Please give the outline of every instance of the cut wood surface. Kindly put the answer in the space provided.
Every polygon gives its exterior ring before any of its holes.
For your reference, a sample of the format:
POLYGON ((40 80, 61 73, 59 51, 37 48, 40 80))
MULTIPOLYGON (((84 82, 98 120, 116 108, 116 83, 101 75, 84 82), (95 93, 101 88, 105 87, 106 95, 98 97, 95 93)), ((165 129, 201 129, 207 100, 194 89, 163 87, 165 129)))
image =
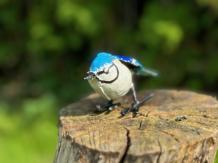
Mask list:
POLYGON ((122 99, 121 106, 110 112, 96 113, 96 105, 100 104, 104 104, 104 100, 95 93, 61 110, 59 120, 60 120, 59 131, 59 140, 54 163, 59 163, 90 162, 109 162, 113 163, 120 162, 145 162, 151 163, 155 162, 162 163, 180 162, 189 163, 213 163, 218 145, 218 103, 216 99, 212 97, 187 91, 159 90, 155 91, 145 92, 138 93, 141 99, 147 94, 154 93, 154 97, 140 108, 140 113, 135 117, 130 113, 123 117, 120 117, 120 112, 122 109, 130 106, 132 101, 131 97, 127 96, 122 99))

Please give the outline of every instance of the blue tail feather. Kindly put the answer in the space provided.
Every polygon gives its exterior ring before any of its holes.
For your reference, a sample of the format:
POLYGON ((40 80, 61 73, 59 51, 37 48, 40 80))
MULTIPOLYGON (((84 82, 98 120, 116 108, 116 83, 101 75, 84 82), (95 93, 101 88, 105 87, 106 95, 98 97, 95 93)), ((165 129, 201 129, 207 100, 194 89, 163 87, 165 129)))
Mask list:
POLYGON ((126 56, 118 55, 116 55, 116 58, 130 66, 134 68, 133 71, 136 71, 134 72, 138 75, 148 76, 148 75, 156 77, 157 75, 158 77, 158 72, 157 72, 154 70, 147 68, 144 67, 139 61, 134 58, 126 56))

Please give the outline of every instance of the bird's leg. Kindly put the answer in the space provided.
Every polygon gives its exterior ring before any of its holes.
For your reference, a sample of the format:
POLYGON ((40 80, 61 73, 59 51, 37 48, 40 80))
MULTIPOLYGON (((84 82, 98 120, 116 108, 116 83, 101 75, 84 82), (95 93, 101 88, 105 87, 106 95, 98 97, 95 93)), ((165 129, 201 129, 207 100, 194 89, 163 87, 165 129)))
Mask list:
POLYGON ((121 115, 124 116, 129 112, 137 113, 139 109, 139 103, 140 103, 138 99, 137 98, 135 89, 134 84, 132 84, 131 91, 132 91, 134 103, 133 103, 131 108, 126 108, 121 111, 121 115))
POLYGON ((132 90, 134 103, 132 104, 132 108, 130 108, 130 111, 134 113, 137 113, 139 109, 139 105, 142 103, 140 102, 139 101, 137 98, 136 92, 134 84, 133 85, 131 89, 132 90))
POLYGON ((99 112, 110 111, 111 111, 115 108, 121 104, 119 103, 113 103, 113 100, 109 100, 107 104, 103 106, 97 105, 97 108, 99 112))
POLYGON ((147 97, 146 95, 142 101, 139 101, 137 98, 135 87, 133 83, 131 90, 133 94, 133 99, 134 101, 131 108, 122 110, 121 113, 122 116, 126 115, 128 112, 132 112, 134 117, 135 115, 136 117, 137 112, 138 114, 139 108, 139 107, 145 103, 145 102, 149 100, 155 95, 151 94, 148 95, 147 97))

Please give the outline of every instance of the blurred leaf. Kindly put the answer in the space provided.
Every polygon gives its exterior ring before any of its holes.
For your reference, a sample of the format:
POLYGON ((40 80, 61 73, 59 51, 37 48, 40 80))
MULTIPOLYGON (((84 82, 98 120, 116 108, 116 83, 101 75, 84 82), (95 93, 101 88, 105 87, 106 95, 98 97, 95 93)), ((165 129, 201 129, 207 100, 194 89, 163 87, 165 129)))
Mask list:
POLYGON ((81 31, 88 35, 91 35, 95 33, 97 29, 97 24, 96 19, 94 19, 92 11, 89 8, 81 6, 72 1, 66 0, 68 1, 59 0, 57 15, 58 19, 61 24, 69 25, 73 25, 78 31, 81 31))
POLYGON ((183 32, 181 28, 181 27, 176 24, 172 22, 162 21, 157 21, 154 25, 154 30, 155 34, 156 34, 163 38, 165 45, 168 50, 172 50, 178 46, 182 40, 183 36, 183 32))
POLYGON ((218 9, 218 1, 216 0, 197 0, 198 3, 203 6, 209 6, 215 10, 217 13, 218 9))
POLYGON ((45 38, 51 34, 52 33, 52 29, 51 26, 48 26, 50 25, 43 22, 36 22, 38 23, 31 24, 30 31, 31 37, 34 39, 40 39, 45 38))
POLYGON ((43 117, 47 117, 49 112, 50 113, 52 110, 56 110, 56 101, 55 96, 47 94, 49 95, 45 95, 39 98, 33 99, 26 99, 24 102, 22 107, 24 112, 24 116, 25 116, 29 119, 31 119, 38 116, 43 117))

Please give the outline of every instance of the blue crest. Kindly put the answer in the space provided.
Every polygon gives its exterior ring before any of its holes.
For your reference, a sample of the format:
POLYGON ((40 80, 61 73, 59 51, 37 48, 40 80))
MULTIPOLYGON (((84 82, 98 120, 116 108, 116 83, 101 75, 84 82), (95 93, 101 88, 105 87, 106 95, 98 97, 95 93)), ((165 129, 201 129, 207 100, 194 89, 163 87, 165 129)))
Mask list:
POLYGON ((112 64, 113 60, 114 60, 117 58, 109 53, 103 52, 99 52, 101 53, 98 53, 94 60, 92 62, 90 68, 90 72, 91 72, 95 73, 104 68, 105 65, 112 64))

